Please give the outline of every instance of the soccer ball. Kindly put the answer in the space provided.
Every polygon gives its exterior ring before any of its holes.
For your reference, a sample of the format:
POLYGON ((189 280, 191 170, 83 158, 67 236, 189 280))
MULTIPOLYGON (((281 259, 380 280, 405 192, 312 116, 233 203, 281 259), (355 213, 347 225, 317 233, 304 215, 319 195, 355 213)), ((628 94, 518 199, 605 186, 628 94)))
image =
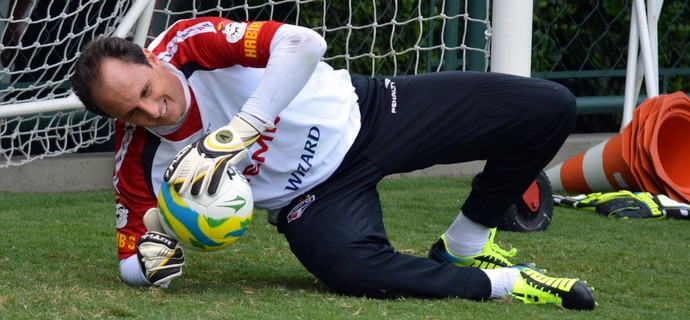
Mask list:
POLYGON ((229 167, 222 179, 219 189, 215 195, 211 196, 204 192, 197 196, 192 196, 188 191, 181 194, 175 190, 175 186, 164 182, 161 187, 158 196, 159 219, 165 232, 185 247, 197 251, 216 251, 226 248, 238 240, 247 230, 253 218, 253 198, 251 189, 247 180, 235 167, 229 167))

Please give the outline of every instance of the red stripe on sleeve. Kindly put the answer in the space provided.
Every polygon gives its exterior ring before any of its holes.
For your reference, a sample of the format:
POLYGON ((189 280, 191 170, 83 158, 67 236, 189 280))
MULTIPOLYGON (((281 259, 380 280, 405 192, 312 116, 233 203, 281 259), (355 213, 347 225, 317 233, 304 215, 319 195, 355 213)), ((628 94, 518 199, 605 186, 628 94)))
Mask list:
POLYGON ((195 63, 204 68, 210 69, 223 68, 235 65, 262 68, 266 66, 270 53, 270 45, 275 33, 282 23, 274 21, 239 22, 219 17, 203 17, 179 21, 170 28, 156 47, 152 49, 153 53, 179 68, 189 63, 195 63))

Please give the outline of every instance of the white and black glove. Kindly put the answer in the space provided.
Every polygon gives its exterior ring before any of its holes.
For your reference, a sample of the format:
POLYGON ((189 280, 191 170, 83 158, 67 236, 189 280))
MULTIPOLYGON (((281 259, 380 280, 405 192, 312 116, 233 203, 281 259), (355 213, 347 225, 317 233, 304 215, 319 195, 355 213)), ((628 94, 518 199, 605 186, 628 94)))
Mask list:
MULTIPOLYGON (((233 166, 246 156, 248 148, 259 138, 263 128, 260 130, 241 117, 235 116, 228 125, 220 128, 206 135, 201 139, 189 145, 179 152, 165 171, 164 180, 168 183, 173 185, 178 193, 186 192, 191 187, 190 193, 195 196, 200 194, 202 190, 206 190, 211 196, 218 190, 222 175, 229 166, 233 166)), ((267 123, 266 128, 271 127, 267 123)))
POLYGON ((152 285, 163 288, 167 288, 172 280, 182 274, 182 268, 185 263, 184 252, 176 240, 166 234, 160 229, 152 227, 151 223, 155 217, 155 222, 159 224, 157 220, 158 212, 158 208, 153 208, 146 212, 144 221, 149 229, 139 240, 136 247, 138 262, 144 274, 152 285))

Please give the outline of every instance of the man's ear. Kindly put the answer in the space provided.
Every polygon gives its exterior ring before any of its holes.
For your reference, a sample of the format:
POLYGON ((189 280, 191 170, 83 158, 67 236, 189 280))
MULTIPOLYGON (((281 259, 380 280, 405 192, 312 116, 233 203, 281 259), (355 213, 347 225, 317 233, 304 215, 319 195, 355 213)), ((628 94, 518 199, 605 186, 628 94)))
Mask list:
POLYGON ((149 50, 145 48, 142 48, 142 50, 144 54, 147 58, 147 61, 153 66, 155 66, 160 65, 160 61, 155 54, 154 54, 149 50))

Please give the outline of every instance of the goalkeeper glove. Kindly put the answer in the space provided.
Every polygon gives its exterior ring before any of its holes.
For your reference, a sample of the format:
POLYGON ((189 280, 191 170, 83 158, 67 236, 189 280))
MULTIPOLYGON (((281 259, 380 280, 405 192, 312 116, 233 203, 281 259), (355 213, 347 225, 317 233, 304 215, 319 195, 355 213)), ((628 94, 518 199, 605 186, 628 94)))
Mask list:
MULTIPOLYGON (((220 186, 221 178, 228 166, 233 166, 246 156, 247 150, 260 136, 261 131, 239 116, 235 116, 228 125, 222 127, 206 135, 202 138, 186 147, 177 154, 164 174, 164 180, 168 183, 174 185, 177 192, 182 193, 191 188, 191 195, 198 196, 204 189, 211 195, 215 194, 220 186)), ((266 129, 273 126, 266 124, 266 129)))
MULTIPOLYGON (((184 252, 175 239, 162 232, 150 230, 139 239, 136 248, 138 261, 143 272, 152 285, 164 288, 167 288, 172 280, 182 274, 182 267, 185 263, 184 252)), ((157 216, 157 209, 153 208, 148 210, 147 215, 152 214, 157 216)))
POLYGON ((594 193, 586 194, 570 197, 554 195, 554 204, 560 206, 564 206, 593 211, 608 217, 623 218, 678 218, 689 219, 690 205, 675 201, 662 194, 654 195, 648 192, 632 192, 623 190, 618 192, 594 193))

